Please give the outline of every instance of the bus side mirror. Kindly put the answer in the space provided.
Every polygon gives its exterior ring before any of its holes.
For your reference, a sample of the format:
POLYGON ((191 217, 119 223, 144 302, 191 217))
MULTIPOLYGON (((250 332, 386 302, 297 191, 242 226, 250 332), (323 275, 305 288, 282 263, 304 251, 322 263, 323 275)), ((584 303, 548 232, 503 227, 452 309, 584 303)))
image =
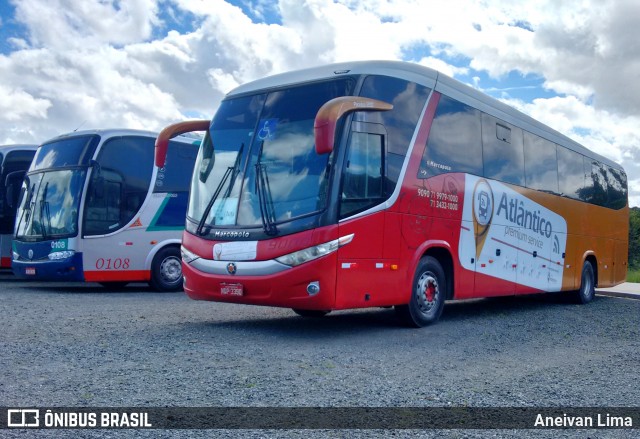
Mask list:
POLYGON ((8 174, 5 179, 6 195, 7 204, 10 208, 14 208, 16 205, 18 200, 19 190, 25 177, 26 171, 15 171, 8 174))
POLYGON ((356 111, 387 111, 392 109, 393 105, 382 101, 369 98, 353 96, 343 96, 331 100, 325 103, 318 111, 315 118, 314 125, 315 148, 317 154, 324 154, 332 152, 334 148, 335 135, 337 123, 343 115, 356 111))
POLYGON ((164 167, 165 163, 170 139, 182 134, 195 131, 206 131, 210 128, 211 121, 207 120, 194 120, 192 121, 186 121, 173 124, 166 127, 158 134, 155 144, 155 163, 158 168, 164 167))

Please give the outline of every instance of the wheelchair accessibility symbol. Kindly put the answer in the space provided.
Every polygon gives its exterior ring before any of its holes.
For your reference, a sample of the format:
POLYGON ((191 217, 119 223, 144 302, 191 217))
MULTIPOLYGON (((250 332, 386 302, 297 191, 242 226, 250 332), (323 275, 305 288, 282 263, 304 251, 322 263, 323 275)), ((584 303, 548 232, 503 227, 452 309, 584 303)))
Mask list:
POLYGON ((275 137, 278 119, 264 119, 266 120, 261 120, 259 124, 260 128, 257 135, 260 140, 271 140, 275 137))

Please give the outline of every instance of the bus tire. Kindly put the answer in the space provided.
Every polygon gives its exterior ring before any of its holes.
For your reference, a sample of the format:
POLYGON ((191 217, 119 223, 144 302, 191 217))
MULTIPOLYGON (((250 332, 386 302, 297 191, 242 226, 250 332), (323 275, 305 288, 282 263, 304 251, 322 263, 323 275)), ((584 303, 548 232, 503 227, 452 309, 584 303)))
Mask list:
POLYGON ((409 303, 405 305, 399 305, 395 307, 396 314, 401 323, 410 327, 422 327, 433 323, 437 321, 442 313, 446 296, 446 280, 443 269, 438 260, 430 256, 426 256, 421 259, 415 273, 412 288, 411 297, 409 303))
POLYGON ((161 292, 167 292, 178 291, 182 289, 182 270, 180 250, 174 246, 165 247, 158 251, 153 260, 151 267, 151 271, 150 286, 154 289, 161 292))
POLYGON ((581 284, 578 290, 573 292, 573 298, 575 303, 582 304, 586 304, 592 301, 595 295, 595 277, 593 267, 589 261, 585 261, 583 267, 581 277, 581 284))
POLYGON ((331 311, 321 310, 310 310, 293 308, 292 310, 297 314, 300 316, 304 317, 308 317, 317 318, 323 317, 329 313, 331 311))

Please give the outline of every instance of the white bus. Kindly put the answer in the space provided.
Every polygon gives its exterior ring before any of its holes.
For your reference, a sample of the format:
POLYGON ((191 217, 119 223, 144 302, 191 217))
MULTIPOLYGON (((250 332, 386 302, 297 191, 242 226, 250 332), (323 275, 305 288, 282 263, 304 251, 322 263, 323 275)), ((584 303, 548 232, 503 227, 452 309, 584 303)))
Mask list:
POLYGON ((12 270, 17 277, 30 279, 97 282, 113 288, 121 287, 130 282, 147 282, 158 291, 174 291, 182 288, 180 245, 188 199, 189 184, 200 140, 180 137, 171 143, 166 164, 160 168, 154 166, 154 145, 156 133, 135 130, 113 129, 75 132, 49 140, 39 147, 24 180, 16 221, 12 255, 12 270))
POLYGON ((11 244, 16 213, 17 201, 20 187, 26 171, 30 165, 38 145, 21 144, 0 146, 0 268, 11 268, 11 244))

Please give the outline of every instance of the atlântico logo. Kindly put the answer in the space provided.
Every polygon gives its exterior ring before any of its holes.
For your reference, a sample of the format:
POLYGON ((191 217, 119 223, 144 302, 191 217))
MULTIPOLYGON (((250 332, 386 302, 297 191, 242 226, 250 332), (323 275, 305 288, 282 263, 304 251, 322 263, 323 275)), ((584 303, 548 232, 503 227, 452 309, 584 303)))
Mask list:
POLYGON ((476 220, 479 225, 484 226, 488 225, 492 221, 494 203, 492 190, 487 181, 481 180, 476 183, 474 194, 474 215, 476 220))

